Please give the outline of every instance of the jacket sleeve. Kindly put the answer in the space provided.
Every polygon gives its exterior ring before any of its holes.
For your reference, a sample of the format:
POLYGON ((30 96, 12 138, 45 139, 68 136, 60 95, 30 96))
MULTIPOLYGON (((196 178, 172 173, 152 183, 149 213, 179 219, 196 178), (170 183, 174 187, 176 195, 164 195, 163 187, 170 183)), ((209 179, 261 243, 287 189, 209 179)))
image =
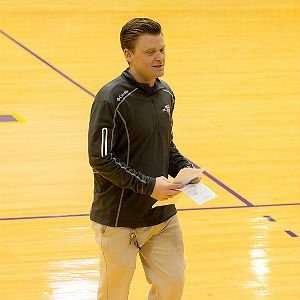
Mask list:
POLYGON ((127 188, 131 189, 137 193, 151 195, 155 184, 155 178, 147 176, 132 168, 125 162, 119 160, 114 153, 115 145, 117 141, 118 135, 117 116, 118 112, 117 107, 115 107, 108 101, 102 99, 98 99, 98 94, 92 106, 90 118, 88 137, 88 146, 89 162, 94 171, 121 188, 127 188))
POLYGON ((169 148, 169 169, 168 173, 174 178, 182 168, 188 167, 189 168, 193 168, 193 164, 179 152, 176 146, 173 141, 173 129, 172 131, 173 123, 173 116, 172 118, 175 102, 175 98, 173 92, 172 94, 172 99, 171 120, 171 138, 169 148))

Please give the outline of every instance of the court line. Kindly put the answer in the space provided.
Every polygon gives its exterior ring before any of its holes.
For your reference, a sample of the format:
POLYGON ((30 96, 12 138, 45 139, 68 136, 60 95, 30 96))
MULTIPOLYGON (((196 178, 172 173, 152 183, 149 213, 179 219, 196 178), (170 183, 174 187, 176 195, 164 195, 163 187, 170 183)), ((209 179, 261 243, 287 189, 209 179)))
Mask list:
MULTIPOLYGON (((4 32, 4 31, 0 29, 0 33, 1 33, 15 43, 35 57, 44 63, 52 69, 68 80, 87 93, 93 97, 95 97, 95 95, 76 82, 68 76, 49 63, 41 57, 28 48, 27 47, 16 40, 8 34, 4 32)), ((213 181, 231 194, 245 204, 250 207, 254 206, 253 204, 237 193, 230 188, 219 180, 207 172, 205 171, 202 173, 205 175, 213 181)), ((199 168, 199 166, 191 161, 190 161, 194 166, 199 168)))
MULTIPOLYGON (((244 203, 248 206, 255 206, 243 197, 234 191, 223 183, 213 176, 206 171, 204 171, 203 174, 205 175, 213 181, 219 185, 224 189, 230 193, 244 203)), ((193 162, 189 160, 196 168, 201 168, 198 165, 193 162)))
POLYGON ((58 73, 68 80, 81 89, 93 97, 95 97, 95 95, 83 87, 83 86, 76 82, 68 76, 49 63, 41 57, 22 44, 6 33, 2 30, 0 30, 0 34, 1 33, 8 38, 17 44, 22 48, 31 54, 44 63, 58 73))
POLYGON ((231 206, 215 207, 211 207, 201 208, 203 207, 190 208, 176 209, 179 211, 199 210, 210 210, 223 209, 227 209, 244 208, 250 208, 267 207, 284 206, 289 206, 300 205, 300 203, 285 203, 287 204, 281 203, 283 204, 266 204, 247 206, 231 206))
POLYGON ((297 235, 293 232, 289 230, 285 231, 285 232, 292 237, 298 237, 298 235, 297 235))
POLYGON ((271 222, 275 222, 277 221, 270 216, 262 216, 265 218, 269 221, 271 222))
MULTIPOLYGON (((291 206, 300 205, 300 203, 284 203, 282 204, 265 204, 249 206, 233 206, 213 207, 209 207, 203 208, 199 207, 191 208, 178 208, 177 211, 187 211, 202 210, 206 210, 227 209, 248 208, 268 207, 281 206, 291 206)), ((79 214, 72 214, 52 215, 32 216, 14 217, 0 218, 0 221, 8 221, 18 220, 39 219, 46 219, 57 218, 78 217, 83 217, 89 216, 89 213, 83 213, 79 214)))

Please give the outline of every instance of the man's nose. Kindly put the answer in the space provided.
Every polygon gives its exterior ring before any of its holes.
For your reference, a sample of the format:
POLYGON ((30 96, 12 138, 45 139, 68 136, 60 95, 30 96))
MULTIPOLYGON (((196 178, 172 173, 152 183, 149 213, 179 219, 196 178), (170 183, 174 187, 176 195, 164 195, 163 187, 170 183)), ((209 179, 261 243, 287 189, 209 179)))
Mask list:
POLYGON ((159 51, 156 56, 155 59, 161 61, 164 59, 164 53, 163 53, 159 51))

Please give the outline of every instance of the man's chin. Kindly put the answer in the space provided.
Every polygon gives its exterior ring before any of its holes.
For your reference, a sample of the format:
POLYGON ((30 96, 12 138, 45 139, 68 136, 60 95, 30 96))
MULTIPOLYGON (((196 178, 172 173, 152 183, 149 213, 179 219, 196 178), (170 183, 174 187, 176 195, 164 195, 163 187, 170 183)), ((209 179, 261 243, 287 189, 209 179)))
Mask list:
POLYGON ((162 77, 164 74, 164 70, 156 72, 155 73, 155 77, 162 77))

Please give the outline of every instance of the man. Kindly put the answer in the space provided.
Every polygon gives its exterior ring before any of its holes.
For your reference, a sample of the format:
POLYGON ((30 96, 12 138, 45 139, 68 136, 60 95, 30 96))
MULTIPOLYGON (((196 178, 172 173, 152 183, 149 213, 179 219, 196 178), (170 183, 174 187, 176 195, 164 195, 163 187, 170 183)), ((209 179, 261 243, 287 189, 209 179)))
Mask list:
MULTIPOLYGON (((172 116, 175 98, 171 89, 164 81, 157 79, 164 74, 165 56, 165 45, 160 24, 147 18, 136 18, 123 25, 120 36, 121 46, 129 67, 121 75, 104 86, 95 97, 91 112, 89 131, 89 160, 94 172, 94 198, 90 215, 100 249, 100 281, 97 299, 106 300, 128 300, 129 288, 135 268, 137 252, 139 253, 147 280, 152 285, 149 295, 150 300, 174 300, 181 299, 183 289, 185 264, 181 229, 177 218, 175 205, 168 205, 151 208, 156 201, 163 201, 178 194, 182 185, 173 183, 167 179, 169 173, 174 178, 183 167, 193 167, 191 163, 180 154, 173 142, 172 127, 172 116)), ((199 182, 199 177, 193 183, 199 182)))

